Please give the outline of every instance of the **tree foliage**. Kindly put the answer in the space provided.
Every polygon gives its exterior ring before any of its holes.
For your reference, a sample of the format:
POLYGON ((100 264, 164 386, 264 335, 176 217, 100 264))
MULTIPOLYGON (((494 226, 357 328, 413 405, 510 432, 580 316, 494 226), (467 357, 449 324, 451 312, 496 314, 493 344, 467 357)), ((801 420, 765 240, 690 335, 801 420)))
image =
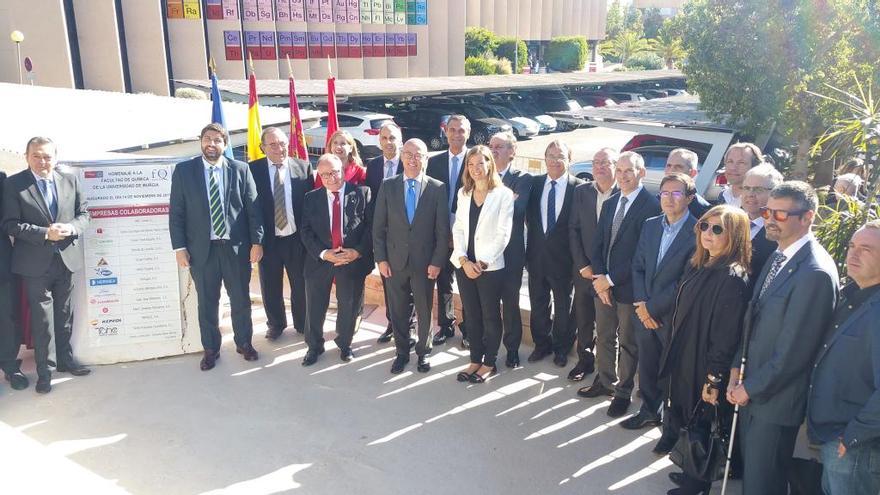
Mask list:
POLYGON ((649 39, 657 37, 664 23, 664 19, 659 8, 652 7, 650 8, 646 8, 642 10, 642 18, 644 29, 644 37, 649 39))
POLYGON ((583 36, 568 36, 552 38, 545 54, 545 58, 548 65, 552 70, 569 72, 570 71, 582 70, 586 64, 588 51, 586 38, 583 36))
POLYGON ((665 66, 669 69, 673 69, 678 61, 684 58, 685 54, 681 39, 673 36, 670 31, 661 29, 657 37, 649 40, 650 50, 662 59, 665 66))
POLYGON ((491 30, 480 27, 468 27, 465 32, 465 57, 481 57, 488 53, 493 53, 498 43, 498 38, 491 30))
POLYGON ((516 69, 521 72, 523 68, 528 65, 528 49, 524 40, 512 37, 500 37, 494 52, 496 56, 506 59, 513 63, 515 56, 517 59, 516 69))
POLYGON ((624 23, 624 12, 619 0, 613 0, 607 11, 606 22, 606 38, 610 39, 615 37, 625 30, 624 23))
POLYGON ((628 58, 624 65, 628 70, 658 70, 664 68, 664 61, 661 57, 654 53, 649 51, 638 53, 628 58))
POLYGON ((626 64, 627 60, 634 55, 645 52, 650 50, 649 41, 639 37, 638 34, 632 31, 624 31, 614 38, 600 45, 600 50, 603 55, 611 55, 613 58, 621 63, 626 64))

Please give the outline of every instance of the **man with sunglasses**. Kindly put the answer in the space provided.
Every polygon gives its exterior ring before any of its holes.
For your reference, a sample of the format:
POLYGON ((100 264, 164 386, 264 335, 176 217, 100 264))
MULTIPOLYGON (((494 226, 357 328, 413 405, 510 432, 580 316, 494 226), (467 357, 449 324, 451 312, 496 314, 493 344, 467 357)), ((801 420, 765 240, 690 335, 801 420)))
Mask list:
POLYGON ((791 461, 798 430, 804 420, 810 370, 832 317, 838 292, 838 275, 833 259, 811 234, 811 226, 817 210, 817 198, 814 190, 802 181, 787 181, 772 190, 766 207, 761 208, 768 240, 777 241, 778 247, 757 277, 746 324, 752 326, 747 344, 747 361, 743 383, 738 383, 741 355, 735 356, 726 400, 741 407, 739 416, 744 464, 743 493, 754 495, 787 493, 786 471, 791 461))

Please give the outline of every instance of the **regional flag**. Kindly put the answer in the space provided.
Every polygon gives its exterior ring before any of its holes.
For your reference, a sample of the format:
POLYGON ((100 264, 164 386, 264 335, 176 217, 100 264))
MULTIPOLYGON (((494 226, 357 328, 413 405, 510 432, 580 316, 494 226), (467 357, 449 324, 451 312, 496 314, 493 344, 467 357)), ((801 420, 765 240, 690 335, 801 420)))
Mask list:
MULTIPOLYGON (((211 91, 212 107, 212 111, 211 122, 219 124, 225 129, 226 129, 225 119, 222 106, 222 102, 219 91, 215 70, 213 58, 212 58, 210 66, 211 72, 211 79, 212 87, 211 91)), ((227 146, 224 151, 224 156, 229 159, 233 159, 232 146, 228 144, 229 136, 227 133, 227 146)))
POLYGON ((291 74, 289 77, 289 89, 290 125, 290 143, 288 151, 290 157, 308 160, 308 156, 301 118, 300 117, 295 88, 294 78, 291 74))

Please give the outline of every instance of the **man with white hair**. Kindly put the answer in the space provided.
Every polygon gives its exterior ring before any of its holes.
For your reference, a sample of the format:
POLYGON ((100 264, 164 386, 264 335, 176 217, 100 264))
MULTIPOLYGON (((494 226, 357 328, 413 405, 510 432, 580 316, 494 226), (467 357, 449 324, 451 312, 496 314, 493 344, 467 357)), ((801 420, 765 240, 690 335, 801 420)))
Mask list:
POLYGON ((763 163, 746 171, 741 188, 742 209, 747 213, 750 221, 750 233, 752 244, 752 257, 750 269, 750 284, 754 285, 755 280, 769 257, 776 250, 777 242, 767 239, 761 210, 767 205, 772 190, 784 181, 782 174, 775 169, 771 164, 763 163))

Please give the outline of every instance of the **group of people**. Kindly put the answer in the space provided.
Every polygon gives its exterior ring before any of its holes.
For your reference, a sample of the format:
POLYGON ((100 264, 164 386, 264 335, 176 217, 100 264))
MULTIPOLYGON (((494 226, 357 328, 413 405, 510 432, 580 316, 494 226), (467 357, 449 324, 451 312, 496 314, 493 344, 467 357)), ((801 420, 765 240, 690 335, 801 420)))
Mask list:
MULTIPOLYGON (((603 148, 593 157, 593 180, 586 182, 568 173, 573 151, 563 141, 553 140, 545 150, 546 173, 534 176, 512 168, 518 142, 509 131, 493 135, 488 146, 467 147, 471 123, 457 114, 446 123, 449 150, 431 157, 420 139, 403 141, 399 127, 388 122, 378 131, 383 154, 363 164, 353 137, 343 130, 332 134, 314 174, 308 162, 288 157, 288 137, 278 128, 265 129, 260 143, 265 156, 248 164, 224 157, 228 133, 216 123, 200 132, 201 156, 177 164, 171 183, 169 230, 178 265, 188 268, 196 287, 203 353, 199 369, 211 370, 220 356, 219 304, 221 284, 229 295, 236 351, 246 360, 256 360, 249 291, 252 264, 257 264, 270 341, 289 328, 283 286, 285 273, 290 286, 290 321, 308 345, 302 366, 314 365, 325 351, 324 325, 334 285, 337 309, 335 343, 343 362, 353 359, 352 340, 363 311, 365 277, 377 266, 383 282, 388 324, 378 342, 394 341, 396 352, 390 373, 403 373, 414 351, 419 372, 429 372, 431 350, 461 332, 461 345, 470 351, 469 365, 455 376, 459 382, 482 383, 496 373, 502 343, 507 367, 519 367, 522 330, 519 302, 523 273, 527 269, 533 363, 552 356, 555 366, 566 367, 573 347, 577 360, 567 378, 576 383, 595 373, 592 383, 576 391, 584 398, 611 397, 607 415, 618 419, 629 412, 637 376, 642 406, 620 426, 632 430, 663 426, 653 452, 664 456, 674 449, 682 427, 706 417, 699 411, 710 408, 728 430, 734 407, 738 408, 738 469, 747 495, 787 493, 787 473, 799 428, 806 418, 811 441, 821 446, 826 494, 878 493, 880 483, 880 340, 880 222, 869 222, 852 237, 847 263, 849 285, 839 291, 836 264, 810 233, 819 203, 815 191, 804 182, 786 181, 752 143, 734 143, 724 155, 727 186, 714 206, 696 192, 697 154, 684 148, 671 151, 658 195, 644 187, 645 163, 640 154, 603 148), (454 280, 459 288, 464 322, 455 318, 452 294, 454 280), (438 293, 438 331, 431 332, 434 290, 438 293)), ((39 393, 50 391, 51 369, 81 375, 89 371, 74 360, 69 344, 71 275, 82 266, 81 235, 90 218, 76 178, 54 169, 57 151, 50 139, 34 138, 26 145, 29 168, 4 181, 0 246, 0 304, 10 304, 11 272, 22 276, 30 307, 39 393), (55 359, 48 352, 54 337, 55 359)), ((26 388, 9 307, 0 308, 0 364, 13 389, 26 388)), ((673 494, 708 492, 713 480, 672 472, 673 494)))

